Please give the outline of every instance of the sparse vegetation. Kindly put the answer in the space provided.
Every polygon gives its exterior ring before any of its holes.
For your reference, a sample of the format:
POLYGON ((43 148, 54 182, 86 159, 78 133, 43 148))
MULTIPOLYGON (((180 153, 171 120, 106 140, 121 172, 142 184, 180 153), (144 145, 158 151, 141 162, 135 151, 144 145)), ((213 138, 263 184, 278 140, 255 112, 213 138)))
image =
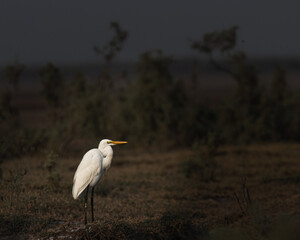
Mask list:
POLYGON ((232 98, 217 114, 219 120, 215 125, 220 131, 224 141, 231 143, 247 143, 255 141, 277 141, 291 139, 296 139, 290 135, 288 138, 288 128, 294 129, 294 126, 291 120, 293 117, 289 116, 288 108, 292 107, 287 105, 287 88, 285 72, 282 68, 277 66, 271 85, 271 91, 268 87, 263 85, 262 80, 256 67, 248 61, 245 52, 236 49, 237 35, 238 28, 235 26, 228 29, 205 34, 201 41, 192 41, 191 48, 199 52, 208 56, 210 62, 218 70, 230 76, 237 85, 236 91, 232 98))
POLYGON ((46 66, 42 67, 39 71, 39 73, 42 79, 43 88, 42 93, 44 95, 48 102, 50 106, 57 107, 61 105, 62 103, 63 93, 64 89, 63 84, 63 78, 58 67, 51 63, 48 63, 46 66))
POLYGON ((225 238, 227 234, 244 234, 251 239, 271 239, 277 231, 289 238, 291 230, 293 234, 290 239, 294 237, 298 230, 299 214, 297 208, 298 204, 299 182, 295 181, 285 182, 287 177, 295 179, 300 176, 294 167, 298 164, 299 145, 292 145, 284 144, 242 147, 219 147, 219 154, 214 157, 215 163, 215 178, 212 182, 209 178, 209 171, 202 170, 207 175, 208 179, 201 180, 196 174, 188 177, 177 169, 183 160, 193 158, 195 152, 190 149, 180 149, 168 152, 152 151, 150 155, 142 151, 120 151, 115 157, 112 168, 104 180, 96 188, 94 201, 97 221, 85 228, 83 224, 82 198, 75 202, 71 195, 73 173, 81 158, 65 158, 60 160, 55 170, 62 172, 58 192, 49 187, 48 173, 53 171, 52 164, 44 163, 49 161, 38 156, 27 158, 14 159, 3 163, 3 178, 0 182, 0 225, 0 236, 4 237, 13 234, 32 235, 38 238, 46 238, 64 236, 84 238, 89 234, 90 238, 99 239, 139 239, 143 237, 151 239, 202 239, 218 239, 217 236, 225 238), (248 204, 243 192, 247 187, 252 203, 248 204), (242 205, 242 211, 235 197, 235 191, 242 205), (244 176, 247 176, 246 188, 243 188, 244 176), (25 176, 22 165, 26 166, 27 171, 25 176), (14 204, 10 207, 10 195, 14 204), (279 180, 271 181, 274 176, 279 180))
POLYGON ((112 63, 124 47, 129 33, 114 21, 110 26, 113 32, 112 38, 102 46, 93 48, 104 63, 96 77, 91 79, 79 71, 72 75, 65 76, 60 68, 52 63, 40 68, 39 73, 42 92, 33 97, 34 101, 46 101, 38 108, 27 109, 19 103, 24 98, 19 82, 26 67, 19 62, 4 69, 6 83, 1 91, 0 106, 0 189, 0 238, 19 237, 29 237, 45 239, 65 236, 81 239, 280 239, 297 239, 299 220, 298 204, 299 200, 299 145, 293 142, 300 141, 300 99, 299 90, 290 90, 287 78, 288 72, 281 66, 275 67, 271 81, 265 81, 253 62, 248 60, 246 53, 237 49, 237 27, 206 33, 200 41, 191 41, 191 48, 200 54, 207 56, 211 64, 219 73, 229 76, 236 88, 229 97, 216 96, 216 101, 207 99, 199 94, 201 74, 191 73, 191 77, 173 75, 171 68, 176 59, 164 54, 162 50, 148 51, 140 55, 135 65, 134 73, 125 77, 123 73, 112 71, 112 63), (109 175, 95 191, 95 213, 100 216, 98 221, 85 227, 82 224, 81 202, 72 200, 71 191, 73 174, 84 151, 98 144, 99 139, 104 137, 128 140, 129 149, 115 158, 109 175), (35 112, 47 117, 42 120, 30 114, 35 112), (24 113, 30 110, 29 125, 24 113))
POLYGON ((122 29, 119 24, 118 22, 111 22, 110 25, 110 29, 114 31, 114 35, 112 37, 110 41, 103 46, 101 47, 95 46, 94 49, 95 53, 102 56, 107 63, 110 63, 117 55, 123 48, 124 43, 126 40, 128 36, 128 32, 127 31, 122 29))
POLYGON ((58 155, 51 151, 49 152, 48 152, 46 156, 46 160, 44 164, 44 167, 47 171, 47 175, 48 185, 49 185, 51 189, 55 190, 59 189, 60 185, 61 178, 60 174, 57 169, 57 163, 58 155))
POLYGON ((25 69, 26 68, 25 65, 20 63, 17 58, 14 64, 8 65, 4 68, 4 77, 6 81, 11 87, 14 91, 17 91, 19 87, 19 83, 21 75, 25 69))
MULTIPOLYGON (((197 95, 197 78, 196 74, 190 82, 172 75, 170 68, 174 59, 164 55, 161 50, 145 52, 141 54, 136 64, 136 73, 129 81, 117 82, 120 75, 110 72, 110 65, 123 48, 128 35, 127 31, 122 29, 119 24, 114 22, 110 24, 113 31, 112 39, 101 47, 95 47, 95 52, 103 57, 104 67, 100 69, 98 77, 92 81, 87 81, 81 72, 66 80, 58 67, 50 63, 40 69, 39 73, 42 79, 43 94, 49 104, 49 114, 51 123, 36 131, 24 129, 19 120, 17 107, 12 103, 14 96, 10 90, 2 93, 1 109, 0 114, 4 132, 8 129, 13 129, 16 133, 20 129, 29 136, 39 136, 41 144, 48 143, 49 147, 58 152, 65 148, 72 149, 75 139, 91 142, 97 139, 99 135, 105 136, 110 135, 120 138, 125 137, 132 142, 154 147, 167 147, 179 145, 208 145, 212 140, 221 144, 250 143, 264 141, 291 141, 299 139, 299 99, 297 94, 289 91, 285 70, 279 66, 275 68, 273 79, 268 87, 262 80, 256 67, 248 61, 245 52, 236 49, 237 35, 237 27, 226 29, 205 34, 201 40, 191 42, 191 48, 200 53, 208 56, 210 62, 218 70, 230 76, 236 84, 235 93, 228 99, 221 100, 223 104, 208 102, 197 95)), ((15 78, 19 78, 23 68, 15 67, 10 72, 16 72, 15 78)), ((16 142, 6 140, 4 145, 16 142)), ((9 81, 17 83, 18 79, 9 81)), ((13 153, 9 156, 19 155, 13 153)), ((10 148, 11 144, 4 149, 10 148)))

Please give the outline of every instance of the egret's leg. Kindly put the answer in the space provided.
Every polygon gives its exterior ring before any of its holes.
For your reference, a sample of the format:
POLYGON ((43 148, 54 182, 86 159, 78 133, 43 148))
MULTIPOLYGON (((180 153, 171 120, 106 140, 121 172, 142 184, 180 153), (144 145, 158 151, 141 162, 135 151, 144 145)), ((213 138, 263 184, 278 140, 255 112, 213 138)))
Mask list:
POLYGON ((87 206, 88 196, 89 186, 87 186, 85 196, 85 202, 84 206, 85 212, 85 224, 87 224, 87 206))
POLYGON ((94 222, 94 217, 93 202, 94 188, 95 187, 92 187, 91 194, 91 208, 92 218, 92 222, 94 222))

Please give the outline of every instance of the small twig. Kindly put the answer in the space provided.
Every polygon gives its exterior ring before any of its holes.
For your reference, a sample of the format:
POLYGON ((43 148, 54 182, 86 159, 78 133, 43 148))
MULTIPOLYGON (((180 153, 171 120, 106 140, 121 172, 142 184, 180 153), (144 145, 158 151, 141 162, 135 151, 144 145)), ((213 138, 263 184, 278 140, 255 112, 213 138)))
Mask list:
POLYGON ((248 188, 246 188, 247 193, 248 203, 251 204, 251 200, 248 188))
POLYGON ((251 204, 251 199, 250 195, 249 190, 247 187, 246 182, 246 178, 244 178, 242 182, 242 199, 241 201, 236 192, 234 192, 234 195, 243 214, 245 214, 247 213, 249 208, 251 204))
POLYGON ((247 211, 248 207, 248 204, 246 196, 246 188, 247 190, 246 185, 246 177, 244 177, 242 185, 243 199, 245 204, 245 208, 247 211))
POLYGON ((245 176, 243 183, 243 190, 244 200, 246 205, 246 209, 248 210, 251 203, 251 200, 249 190, 246 184, 246 178, 245 176))
POLYGON ((234 195, 242 212, 244 215, 245 213, 245 212, 238 197, 235 191, 234 194, 234 195))
POLYGON ((224 67, 213 58, 212 54, 209 55, 211 56, 209 56, 211 64, 213 64, 217 70, 222 71, 233 78, 234 79, 238 81, 239 83, 240 81, 240 77, 232 71, 232 70, 225 67, 224 67))

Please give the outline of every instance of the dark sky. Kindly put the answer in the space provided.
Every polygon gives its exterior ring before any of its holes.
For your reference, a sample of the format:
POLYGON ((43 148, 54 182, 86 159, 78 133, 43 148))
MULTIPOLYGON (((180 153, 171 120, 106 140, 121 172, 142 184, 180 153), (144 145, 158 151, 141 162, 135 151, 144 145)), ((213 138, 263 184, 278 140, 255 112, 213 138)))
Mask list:
POLYGON ((99 60, 93 52, 93 45, 103 45, 111 36, 108 26, 111 21, 118 21, 123 28, 129 31, 129 36, 124 50, 119 57, 120 60, 135 60, 138 55, 144 51, 158 48, 163 49, 165 53, 178 57, 191 54, 189 48, 188 39, 199 39, 203 33, 214 30, 218 30, 239 24, 240 28, 238 35, 240 42, 239 47, 252 56, 300 56, 300 0, 253 0, 249 1, 235 0, 209 0, 205 1, 199 0, 153 0, 149 1, 133 0, 112 0, 108 1, 92 0, 85 1, 81 0, 0 0, 0 27, 1 31, 0 48, 0 65, 10 63, 18 57, 20 61, 26 64, 35 64, 51 61, 57 64, 70 63, 80 63, 91 62, 99 60))

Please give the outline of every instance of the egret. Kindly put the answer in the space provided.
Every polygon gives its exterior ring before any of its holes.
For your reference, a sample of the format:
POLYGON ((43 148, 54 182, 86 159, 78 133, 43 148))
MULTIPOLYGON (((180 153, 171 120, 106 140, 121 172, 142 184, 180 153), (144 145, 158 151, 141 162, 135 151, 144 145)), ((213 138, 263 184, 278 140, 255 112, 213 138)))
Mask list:
POLYGON ((85 224, 87 224, 87 207, 88 195, 89 187, 91 187, 91 206, 92 222, 94 221, 93 200, 94 190, 94 186, 99 182, 103 175, 106 170, 110 167, 112 160, 113 155, 113 151, 111 146, 119 144, 124 144, 128 142, 124 141, 113 141, 108 139, 104 139, 100 141, 98 148, 91 149, 84 155, 79 165, 78 166, 74 176, 73 183, 72 194, 74 199, 77 199, 86 188, 85 197, 85 202, 84 206, 85 212, 85 224))

